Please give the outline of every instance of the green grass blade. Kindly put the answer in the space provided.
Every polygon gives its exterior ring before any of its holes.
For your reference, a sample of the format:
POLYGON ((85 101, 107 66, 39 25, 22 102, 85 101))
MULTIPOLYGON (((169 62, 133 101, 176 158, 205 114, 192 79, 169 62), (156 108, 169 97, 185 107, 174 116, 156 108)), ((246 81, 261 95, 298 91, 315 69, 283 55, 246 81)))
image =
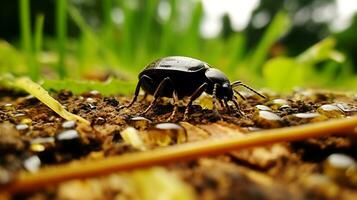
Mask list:
POLYGON ((57 71, 60 78, 63 79, 67 75, 65 63, 66 56, 66 52, 67 32, 67 0, 57 0, 56 3, 56 32, 57 36, 58 54, 59 58, 57 67, 57 71))
POLYGON ((102 0, 102 4, 103 20, 103 25, 104 29, 111 30, 113 25, 111 18, 111 13, 113 6, 113 1, 111 0, 102 0))
POLYGON ((189 56, 196 57, 197 57, 200 51, 200 45, 199 47, 200 41, 200 25, 202 20, 203 14, 203 9, 202 2, 194 2, 195 4, 189 25, 187 30, 184 35, 185 35, 185 42, 180 50, 189 56))
POLYGON ((30 15, 29 0, 20 0, 20 24, 21 42, 23 51, 28 54, 32 51, 31 46, 31 39, 30 20, 30 15))
POLYGON ((163 29, 160 44, 160 51, 159 49, 160 55, 166 55, 171 53, 170 50, 170 45, 171 41, 175 39, 175 36, 173 36, 173 30, 175 26, 176 23, 175 22, 177 18, 178 13, 177 10, 177 1, 175 0, 170 0, 171 10, 170 16, 167 22, 163 25, 163 29))
POLYGON ((27 63, 28 73, 30 77, 36 80, 37 79, 39 74, 38 69, 35 63, 32 40, 30 17, 30 9, 29 0, 20 0, 19 4, 20 8, 20 13, 19 11, 20 17, 20 29, 22 49, 25 55, 25 58, 27 63))
POLYGON ((38 15, 37 15, 35 23, 34 42, 34 56, 33 54, 34 60, 34 70, 32 78, 35 80, 37 80, 40 74, 40 64, 38 61, 39 56, 42 50, 43 34, 44 15, 42 14, 38 15))
POLYGON ((281 11, 276 14, 263 36, 255 50, 250 58, 250 67, 255 71, 259 73, 261 73, 261 69, 269 51, 269 49, 281 36, 287 32, 290 26, 290 21, 287 14, 286 13, 281 11))

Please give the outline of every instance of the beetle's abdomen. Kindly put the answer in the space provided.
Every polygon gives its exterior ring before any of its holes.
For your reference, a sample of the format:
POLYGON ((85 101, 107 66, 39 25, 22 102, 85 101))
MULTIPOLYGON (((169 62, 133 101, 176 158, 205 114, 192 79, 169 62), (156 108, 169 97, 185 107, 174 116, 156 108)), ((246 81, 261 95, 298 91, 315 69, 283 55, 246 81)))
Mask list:
POLYGON ((167 97, 171 97, 175 88, 180 99, 186 96, 191 96, 194 91, 205 82, 204 75, 204 70, 196 72, 185 72, 173 70, 164 70, 156 69, 154 70, 146 70, 141 73, 140 76, 145 75, 149 76, 153 80, 152 83, 148 81, 143 81, 142 85, 142 89, 150 94, 154 94, 155 91, 158 87, 161 81, 165 79, 166 77, 170 78, 171 82, 167 82, 163 90, 162 91, 160 96, 167 97))

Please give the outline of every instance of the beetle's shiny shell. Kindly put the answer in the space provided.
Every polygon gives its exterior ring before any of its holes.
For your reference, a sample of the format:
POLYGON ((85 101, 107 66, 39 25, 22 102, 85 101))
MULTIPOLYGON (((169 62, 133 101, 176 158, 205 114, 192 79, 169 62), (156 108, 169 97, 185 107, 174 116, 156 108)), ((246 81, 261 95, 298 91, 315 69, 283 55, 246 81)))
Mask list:
POLYGON ((173 88, 175 88, 178 94, 179 98, 186 96, 190 96, 200 85, 206 81, 205 72, 209 68, 208 64, 199 60, 187 57, 177 56, 170 57, 166 57, 155 61, 149 64, 139 75, 139 79, 144 75, 149 77, 153 80, 151 82, 143 81, 142 85, 142 89, 150 94, 153 94, 157 88, 159 84, 164 78, 169 77, 172 81, 172 85, 166 88, 161 92, 162 96, 171 97, 173 92, 173 88))
POLYGON ((144 69, 142 73, 139 74, 139 78, 143 72, 146 72, 152 70, 166 70, 181 71, 186 73, 195 72, 209 68, 208 64, 199 60, 193 58, 180 56, 170 56, 172 57, 167 57, 159 59, 151 63, 144 69))

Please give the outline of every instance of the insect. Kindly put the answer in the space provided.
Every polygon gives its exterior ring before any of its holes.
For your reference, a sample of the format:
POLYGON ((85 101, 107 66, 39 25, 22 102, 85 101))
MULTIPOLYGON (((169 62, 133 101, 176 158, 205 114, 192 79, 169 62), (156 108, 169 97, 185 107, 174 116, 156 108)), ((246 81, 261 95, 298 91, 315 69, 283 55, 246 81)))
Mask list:
POLYGON ((193 58, 179 56, 163 57, 147 65, 142 72, 138 75, 139 80, 137 84, 134 96, 131 102, 126 107, 132 106, 137 99, 141 87, 145 92, 144 99, 147 94, 153 95, 154 99, 151 103, 142 113, 143 114, 147 113, 156 103, 160 97, 166 97, 173 98, 174 102, 174 108, 169 118, 169 120, 173 118, 177 111, 179 99, 183 99, 185 97, 190 97, 189 102, 186 107, 184 114, 184 120, 186 120, 188 116, 189 110, 194 100, 198 98, 203 92, 205 92, 213 96, 213 109, 216 113, 216 101, 218 100, 223 108, 225 106, 229 111, 230 109, 228 102, 232 101, 239 113, 241 113, 237 99, 234 93, 245 99, 239 92, 233 89, 234 87, 243 86, 263 98, 265 97, 250 87, 244 84, 240 81, 230 82, 224 73, 219 70, 209 66, 207 63, 193 58))

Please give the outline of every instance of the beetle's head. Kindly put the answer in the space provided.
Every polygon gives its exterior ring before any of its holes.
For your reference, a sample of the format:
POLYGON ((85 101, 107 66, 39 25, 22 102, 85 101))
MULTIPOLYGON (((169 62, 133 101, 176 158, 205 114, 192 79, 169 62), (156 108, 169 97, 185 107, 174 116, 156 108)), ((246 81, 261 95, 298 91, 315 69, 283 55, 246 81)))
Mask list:
POLYGON ((214 85, 217 84, 217 88, 216 95, 218 99, 223 99, 227 101, 231 100, 233 97, 233 91, 229 81, 225 74, 219 70, 214 68, 209 68, 205 73, 205 75, 211 85, 211 86, 213 90, 214 85))

